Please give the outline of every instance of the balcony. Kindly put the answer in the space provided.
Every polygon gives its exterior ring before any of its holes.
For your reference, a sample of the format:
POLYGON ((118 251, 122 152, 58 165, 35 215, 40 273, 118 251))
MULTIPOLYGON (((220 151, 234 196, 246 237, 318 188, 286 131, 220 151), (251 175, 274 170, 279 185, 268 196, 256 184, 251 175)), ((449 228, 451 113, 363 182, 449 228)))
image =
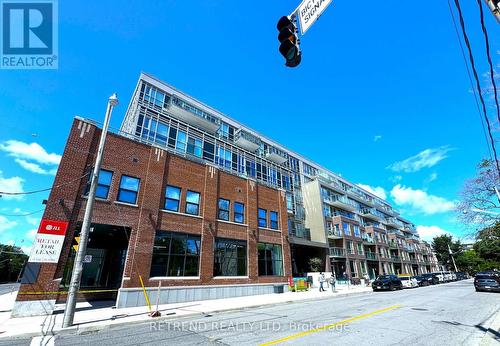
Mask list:
POLYGON ((418 263, 417 259, 410 259, 410 262, 413 264, 418 264, 418 263))
POLYGON ((334 206, 345 210, 352 211, 356 211, 358 208, 356 203, 345 196, 341 195, 334 195, 332 196, 324 196, 324 201, 334 206))
POLYGON ((174 98, 168 110, 169 113, 176 118, 187 123, 195 126, 212 134, 216 133, 220 126, 220 120, 216 117, 209 114, 197 108, 192 106, 177 98, 174 98))
POLYGON ((269 147, 265 152, 265 157, 270 160, 278 164, 284 164, 287 160, 284 153, 279 150, 275 148, 269 147))
POLYGON ((371 237, 365 234, 362 237, 364 243, 370 245, 374 245, 375 243, 374 238, 371 237))
POLYGON ((391 259, 396 262, 401 262, 401 257, 397 256, 391 256, 391 259))
POLYGON ((332 229, 328 229, 328 238, 337 239, 339 239, 343 237, 341 231, 337 229, 338 230, 332 229))
POLYGON ((398 249, 398 245, 397 242, 394 241, 390 241, 389 243, 389 247, 392 249, 398 249))
POLYGON ((361 215, 366 218, 377 221, 381 221, 385 219, 384 218, 382 214, 375 209, 373 208, 365 208, 361 210, 361 215))
POLYGON ((261 142, 261 140, 257 137, 246 131, 242 129, 238 129, 240 130, 237 130, 234 136, 234 140, 235 144, 251 152, 255 152, 256 150, 260 148, 261 142))
POLYGON ((345 257, 345 250, 343 248, 333 247, 334 248, 330 248, 330 256, 335 257, 345 257))
POLYGON ((386 224, 390 226, 395 228, 402 229, 404 228, 404 224, 401 221, 394 217, 391 217, 387 219, 386 224))
POLYGON ((370 252, 366 252, 366 259, 368 260, 372 260, 376 261, 378 259, 378 255, 376 253, 370 252))
POLYGON ((354 249, 352 248, 348 248, 346 252, 347 252, 347 254, 351 255, 355 255, 356 253, 354 249))

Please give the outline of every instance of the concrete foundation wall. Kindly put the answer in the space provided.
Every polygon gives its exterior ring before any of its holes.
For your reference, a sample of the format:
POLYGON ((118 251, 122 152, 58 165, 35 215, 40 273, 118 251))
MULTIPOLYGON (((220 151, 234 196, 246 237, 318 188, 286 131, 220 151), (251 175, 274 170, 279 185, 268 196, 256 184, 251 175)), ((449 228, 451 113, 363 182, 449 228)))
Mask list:
MULTIPOLYGON (((222 285, 218 286, 214 285, 200 286, 170 287, 161 287, 160 294, 159 304, 164 304, 181 303, 195 301, 214 299, 220 299, 244 296, 267 294, 273 294, 275 286, 283 286, 284 292, 288 291, 288 283, 281 283, 279 284, 234 285, 222 285)), ((120 308, 143 306, 147 305, 142 288, 123 288, 119 290, 116 306, 120 308)), ((145 288, 152 305, 156 304, 158 288, 145 288)))

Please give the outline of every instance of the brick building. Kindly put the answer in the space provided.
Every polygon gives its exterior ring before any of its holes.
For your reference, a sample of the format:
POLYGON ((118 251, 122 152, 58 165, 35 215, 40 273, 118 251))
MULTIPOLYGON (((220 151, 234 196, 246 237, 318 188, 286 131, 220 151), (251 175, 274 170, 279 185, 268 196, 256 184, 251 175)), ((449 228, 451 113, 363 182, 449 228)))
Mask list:
MULTIPOLYGON (((145 305, 139 282, 141 277, 154 302, 158 284, 162 286, 161 302, 176 302, 273 292, 274 285, 286 285, 287 276, 304 276, 310 271, 309 260, 316 257, 322 260, 324 270, 333 272, 339 279, 372 278, 380 274, 420 274, 438 270, 436 259, 428 244, 420 240, 414 225, 384 200, 188 95, 145 73, 140 76, 120 129, 109 135, 105 146, 103 166, 99 177, 98 198, 94 208, 88 254, 93 257, 84 267, 81 288, 93 297, 116 296, 118 307, 145 305)), ((91 120, 78 118, 74 121, 43 219, 70 222, 58 263, 30 264, 13 313, 19 315, 52 310, 55 301, 64 301, 68 282, 74 254, 74 237, 78 235, 86 202, 87 174, 93 166, 100 130, 91 120), (29 295, 30 291, 45 292, 45 295, 29 295)))

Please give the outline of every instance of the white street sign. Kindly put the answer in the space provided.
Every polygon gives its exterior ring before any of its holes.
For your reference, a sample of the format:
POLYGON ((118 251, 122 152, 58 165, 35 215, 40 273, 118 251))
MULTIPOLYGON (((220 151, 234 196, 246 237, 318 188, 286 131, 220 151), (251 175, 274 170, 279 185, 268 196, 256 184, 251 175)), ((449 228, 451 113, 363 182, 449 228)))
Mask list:
POLYGON ((28 262, 43 263, 58 263, 59 258, 65 238, 65 234, 68 226, 68 222, 42 219, 36 236, 34 240, 33 246, 29 257, 28 262))
POLYGON ((301 34, 303 35, 319 17, 332 1, 333 0, 304 0, 299 7, 298 11, 298 15, 300 23, 301 34))

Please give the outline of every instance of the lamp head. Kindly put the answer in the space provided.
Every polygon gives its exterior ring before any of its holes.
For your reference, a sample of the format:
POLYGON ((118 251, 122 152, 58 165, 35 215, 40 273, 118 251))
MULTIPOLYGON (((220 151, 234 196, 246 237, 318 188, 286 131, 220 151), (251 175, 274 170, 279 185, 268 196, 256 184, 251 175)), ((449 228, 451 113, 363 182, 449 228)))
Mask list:
POLYGON ((118 100, 117 94, 115 92, 113 95, 109 97, 109 101, 110 105, 114 107, 114 106, 118 105, 119 101, 118 100))

